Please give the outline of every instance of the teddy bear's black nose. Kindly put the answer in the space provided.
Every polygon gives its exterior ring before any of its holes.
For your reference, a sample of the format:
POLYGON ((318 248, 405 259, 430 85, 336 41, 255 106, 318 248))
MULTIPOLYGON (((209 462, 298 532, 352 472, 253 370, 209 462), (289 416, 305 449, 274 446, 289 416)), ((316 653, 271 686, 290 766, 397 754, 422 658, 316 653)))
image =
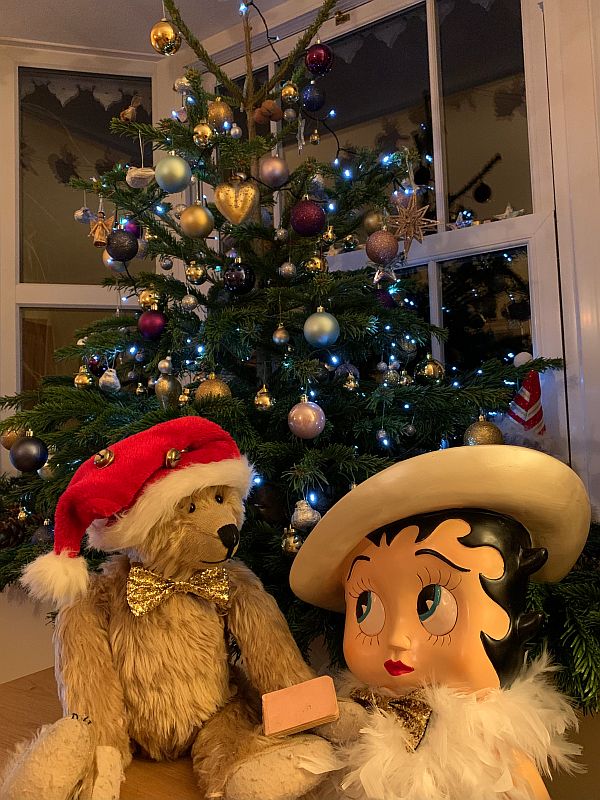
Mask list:
POLYGON ((240 537, 239 531, 236 525, 232 524, 229 524, 218 528, 218 537, 230 553, 236 548, 239 543, 240 537))

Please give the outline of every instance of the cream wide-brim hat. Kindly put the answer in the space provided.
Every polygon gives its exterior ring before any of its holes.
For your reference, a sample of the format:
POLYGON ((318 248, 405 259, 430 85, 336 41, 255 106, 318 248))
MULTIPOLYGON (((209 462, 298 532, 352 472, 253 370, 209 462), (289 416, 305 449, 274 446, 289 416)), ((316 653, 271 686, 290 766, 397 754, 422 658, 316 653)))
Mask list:
POLYGON ((290 575, 290 586, 298 597, 313 605, 341 612, 345 608, 342 567, 347 557, 367 534, 383 526, 417 514, 460 508, 473 508, 497 512, 514 518, 526 527, 532 539, 532 546, 548 548, 548 562, 532 577, 536 582, 557 582, 571 569, 582 550, 588 534, 591 515, 589 499, 582 481, 570 467, 546 454, 529 448, 505 445, 480 445, 459 447, 427 453, 395 464, 361 483, 342 498, 326 513, 307 538, 294 560, 290 575))

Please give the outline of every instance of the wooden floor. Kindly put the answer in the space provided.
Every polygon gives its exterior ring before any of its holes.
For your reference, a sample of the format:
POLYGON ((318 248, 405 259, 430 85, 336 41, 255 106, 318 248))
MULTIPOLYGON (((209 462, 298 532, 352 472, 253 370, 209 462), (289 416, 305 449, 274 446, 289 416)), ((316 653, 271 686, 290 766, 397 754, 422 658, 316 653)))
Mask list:
MULTIPOLYGON (((47 669, 7 683, 0 684, 0 774, 16 743, 31 738, 41 725, 57 720, 61 715, 61 708, 58 700, 53 670, 47 669)), ((126 780, 122 787, 121 800, 198 800, 199 792, 195 785, 189 758, 173 762, 157 763, 135 759, 126 772, 126 780)))

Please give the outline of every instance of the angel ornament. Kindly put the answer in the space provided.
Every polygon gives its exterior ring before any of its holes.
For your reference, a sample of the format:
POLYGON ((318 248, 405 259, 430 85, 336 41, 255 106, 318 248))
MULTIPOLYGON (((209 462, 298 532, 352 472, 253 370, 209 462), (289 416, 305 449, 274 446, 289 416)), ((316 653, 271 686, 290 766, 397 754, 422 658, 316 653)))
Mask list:
POLYGON ((112 216, 107 219, 103 207, 102 199, 101 198, 96 220, 90 221, 90 233, 89 235, 93 240, 94 247, 103 248, 106 246, 108 237, 112 230, 114 222, 114 216, 112 216))

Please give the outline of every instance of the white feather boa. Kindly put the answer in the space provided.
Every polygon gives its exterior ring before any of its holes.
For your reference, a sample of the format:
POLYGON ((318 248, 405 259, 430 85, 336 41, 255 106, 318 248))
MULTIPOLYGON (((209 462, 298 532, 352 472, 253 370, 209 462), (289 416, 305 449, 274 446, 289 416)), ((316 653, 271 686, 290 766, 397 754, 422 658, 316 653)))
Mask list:
POLYGON ((530 665, 510 688, 492 690, 481 699, 446 687, 425 687, 423 696, 433 710, 424 738, 415 752, 407 752, 405 745, 407 735, 396 716, 388 712, 374 711, 371 724, 361 730, 358 739, 338 751, 340 770, 336 777, 344 796, 366 800, 531 800, 528 785, 518 773, 518 753, 530 759, 542 775, 550 775, 550 768, 573 772, 583 770, 572 758, 580 753, 580 747, 569 742, 563 737, 568 729, 577 729, 576 715, 570 704, 552 685, 551 674, 554 670, 544 655, 530 665))

